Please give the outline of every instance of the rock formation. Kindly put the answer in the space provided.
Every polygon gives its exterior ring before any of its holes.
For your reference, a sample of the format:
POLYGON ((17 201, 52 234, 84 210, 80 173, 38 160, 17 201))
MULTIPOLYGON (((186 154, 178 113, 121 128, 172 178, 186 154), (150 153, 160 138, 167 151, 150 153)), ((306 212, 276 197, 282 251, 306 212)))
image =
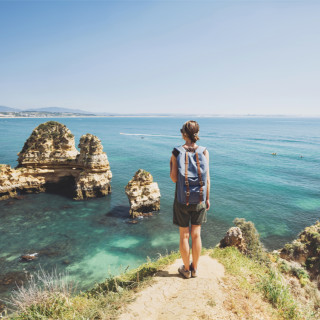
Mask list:
POLYGON ((107 195, 111 190, 110 182, 112 175, 107 157, 103 150, 100 140, 95 136, 91 134, 86 134, 81 137, 79 145, 80 153, 75 147, 74 136, 66 126, 54 121, 49 121, 35 128, 18 155, 18 167, 14 169, 7 165, 0 165, 0 200, 16 197, 19 193, 42 192, 46 191, 62 193, 72 197, 77 200, 107 195))
POLYGON ((29 254, 21 255, 20 258, 21 261, 29 262, 30 261, 36 260, 38 256, 38 253, 32 253, 34 254, 29 254))
POLYGON ((125 189, 125 191, 128 197, 130 205, 130 209, 129 213, 133 218, 137 216, 143 215, 150 212, 160 210, 160 191, 157 183, 153 182, 153 178, 151 174, 145 170, 139 169, 135 174, 133 178, 129 182, 125 189))
POLYGON ((0 165, 0 200, 16 197, 21 192, 27 193, 38 192, 44 192, 45 190, 44 186, 45 182, 45 177, 40 173, 47 170, 37 169, 37 170, 26 168, 22 168, 14 169, 7 165, 0 165))
POLYGON ((227 247, 229 246, 233 246, 239 249, 240 252, 245 252, 246 250, 245 240, 244 239, 242 235, 241 229, 238 227, 231 227, 227 232, 224 238, 220 241, 219 246, 221 248, 227 247))
POLYGON ((110 182, 112 175, 106 153, 103 152, 103 148, 100 140, 95 136, 91 134, 81 136, 79 145, 80 151, 76 158, 76 162, 77 166, 81 167, 82 171, 76 179, 76 199, 83 199, 106 195, 111 192, 110 182))
POLYGON ((313 225, 304 229, 304 231, 300 233, 298 238, 291 243, 290 244, 286 244, 284 248, 280 250, 280 257, 286 260, 290 261, 294 261, 306 266, 306 269, 310 272, 311 278, 315 279, 318 278, 318 285, 320 286, 320 228, 320 220, 313 225))
POLYGON ((34 129, 32 133, 25 143, 21 151, 18 155, 19 156, 18 160, 19 164, 18 167, 27 167, 31 168, 44 167, 63 166, 75 159, 78 153, 78 152, 75 146, 74 136, 66 126, 54 121, 50 121, 39 125, 39 126, 34 129))

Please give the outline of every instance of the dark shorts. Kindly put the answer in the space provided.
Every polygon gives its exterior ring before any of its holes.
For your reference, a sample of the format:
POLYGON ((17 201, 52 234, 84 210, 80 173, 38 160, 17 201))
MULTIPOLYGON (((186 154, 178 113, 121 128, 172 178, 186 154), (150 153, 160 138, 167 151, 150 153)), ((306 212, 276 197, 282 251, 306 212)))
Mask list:
POLYGON ((179 203, 176 198, 175 198, 173 206, 173 223, 179 226, 180 227, 189 227, 191 221, 191 225, 201 225, 207 221, 207 215, 206 204, 207 203, 203 202, 199 204, 190 204, 188 205, 179 203))

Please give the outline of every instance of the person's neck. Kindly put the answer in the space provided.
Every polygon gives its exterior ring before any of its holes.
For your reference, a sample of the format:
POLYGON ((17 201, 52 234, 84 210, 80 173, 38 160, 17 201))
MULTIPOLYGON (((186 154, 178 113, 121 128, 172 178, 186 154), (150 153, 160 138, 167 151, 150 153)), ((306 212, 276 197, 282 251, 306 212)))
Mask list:
POLYGON ((188 147, 193 148, 197 145, 193 142, 189 141, 185 141, 185 146, 188 147))

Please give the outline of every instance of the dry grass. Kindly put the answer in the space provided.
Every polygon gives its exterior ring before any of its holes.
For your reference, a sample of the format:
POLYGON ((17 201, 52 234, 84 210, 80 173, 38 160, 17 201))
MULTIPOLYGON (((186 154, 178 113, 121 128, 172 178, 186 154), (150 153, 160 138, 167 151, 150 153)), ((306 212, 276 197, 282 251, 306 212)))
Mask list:
MULTIPOLYGON (((109 278, 89 291, 74 295, 75 288, 69 280, 67 275, 59 274, 55 271, 48 275, 42 269, 32 277, 27 285, 19 288, 11 294, 11 307, 18 311, 9 318, 19 320, 55 319, 72 320, 92 319, 99 320, 116 319, 126 305, 134 299, 134 293, 142 289, 152 281, 152 276, 160 269, 172 263, 179 257, 179 253, 173 253, 153 261, 149 261, 138 268, 116 277, 109 278)), ((285 278, 289 274, 282 274, 274 265, 261 263, 242 254, 235 248, 216 249, 204 250, 203 253, 207 253, 218 260, 225 266, 226 274, 222 287, 226 294, 226 298, 223 305, 226 310, 232 312, 238 319, 320 319, 316 309, 320 306, 317 298, 313 304, 307 303, 320 292, 308 283, 303 287, 297 278, 293 281, 285 278)), ((212 308, 217 305, 213 298, 205 302, 208 308, 212 308)), ((203 319, 207 319, 207 315, 196 315, 203 319)), ((297 277, 302 273, 298 272, 297 277)))
POLYGON ((72 281, 70 281, 68 273, 58 273, 56 269, 51 272, 46 272, 40 267, 39 271, 30 276, 27 283, 17 287, 17 289, 13 290, 9 299, 6 303, 8 306, 9 311, 13 312, 17 315, 12 316, 13 319, 42 319, 49 318, 55 315, 62 316, 64 312, 70 308, 72 296, 75 292, 76 288, 72 281))
POLYGON ((225 288, 224 289, 227 294, 226 297, 227 297, 223 304, 225 309, 235 314, 238 318, 243 319, 262 319, 266 320, 271 319, 277 319, 276 313, 270 305, 270 304, 265 301, 264 300, 262 295, 251 288, 249 289, 246 285, 246 288, 241 287, 238 282, 236 277, 229 275, 224 279, 225 288))
POLYGON ((11 320, 42 320, 46 319, 81 320, 86 320, 90 319, 101 320, 114 319, 119 315, 123 308, 128 302, 132 301, 134 293, 147 285, 152 280, 152 276, 161 268, 173 262, 179 257, 179 253, 172 253, 165 256, 161 256, 155 261, 149 261, 138 268, 127 272, 119 276, 106 279, 105 282, 99 284, 89 291, 80 293, 75 295, 75 288, 67 274, 58 274, 56 270, 51 273, 46 273, 42 269, 32 277, 30 277, 28 284, 19 288, 13 292, 9 302, 11 307, 15 311, 10 317, 11 320))
POLYGON ((40 270, 33 275, 31 275, 26 286, 18 286, 11 294, 10 305, 15 309, 24 312, 31 307, 39 304, 44 305, 49 303, 48 301, 55 304, 59 301, 63 301, 63 304, 68 304, 70 298, 76 289, 69 277, 68 273, 60 273, 58 274, 56 269, 49 273, 45 272, 40 266, 40 270))
POLYGON ((286 319, 290 320, 299 319, 317 319, 317 316, 303 305, 301 305, 291 292, 291 288, 279 271, 272 267, 268 263, 268 267, 260 261, 256 261, 240 253, 237 249, 229 247, 225 249, 215 249, 211 256, 220 261, 225 267, 228 274, 227 283, 233 277, 230 285, 236 290, 228 290, 229 296, 225 303, 225 307, 232 311, 240 317, 246 318, 245 313, 249 312, 254 314, 257 307, 261 308, 263 317, 267 319, 269 313, 271 319, 286 319), (262 300, 267 301, 274 309, 277 315, 273 315, 268 310, 268 305, 264 304, 262 300), (262 299, 260 297, 262 293, 262 299))

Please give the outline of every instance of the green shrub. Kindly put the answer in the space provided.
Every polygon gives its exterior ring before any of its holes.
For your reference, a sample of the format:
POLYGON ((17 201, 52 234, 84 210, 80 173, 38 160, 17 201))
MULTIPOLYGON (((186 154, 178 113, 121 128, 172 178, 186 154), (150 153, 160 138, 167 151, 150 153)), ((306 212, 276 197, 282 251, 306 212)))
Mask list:
POLYGON ((67 297, 60 293, 48 295, 47 299, 42 300, 35 303, 31 305, 23 312, 14 319, 19 320, 30 320, 51 319, 49 318, 58 319, 63 319, 64 313, 70 309, 71 305, 70 301, 67 297))
POLYGON ((247 255, 248 255, 252 258, 263 261, 269 263, 269 258, 268 260, 267 255, 260 241, 260 236, 256 229, 254 225, 251 221, 247 221, 243 218, 236 218, 233 222, 236 226, 240 228, 243 236, 245 240, 247 248, 247 255))
POLYGON ((284 281, 279 273, 276 272, 276 270, 270 269, 266 275, 261 278, 261 282, 259 286, 264 294, 264 295, 275 308, 277 308, 279 312, 284 318, 289 320, 300 319, 300 315, 297 309, 297 306, 290 292, 288 285, 284 281))
POLYGON ((287 273, 286 274, 290 272, 291 269, 289 264, 286 261, 282 260, 278 265, 279 270, 283 273, 287 273))
POLYGON ((308 273, 305 269, 297 267, 292 267, 291 269, 291 273, 298 278, 302 286, 306 285, 308 283, 310 278, 308 273))

